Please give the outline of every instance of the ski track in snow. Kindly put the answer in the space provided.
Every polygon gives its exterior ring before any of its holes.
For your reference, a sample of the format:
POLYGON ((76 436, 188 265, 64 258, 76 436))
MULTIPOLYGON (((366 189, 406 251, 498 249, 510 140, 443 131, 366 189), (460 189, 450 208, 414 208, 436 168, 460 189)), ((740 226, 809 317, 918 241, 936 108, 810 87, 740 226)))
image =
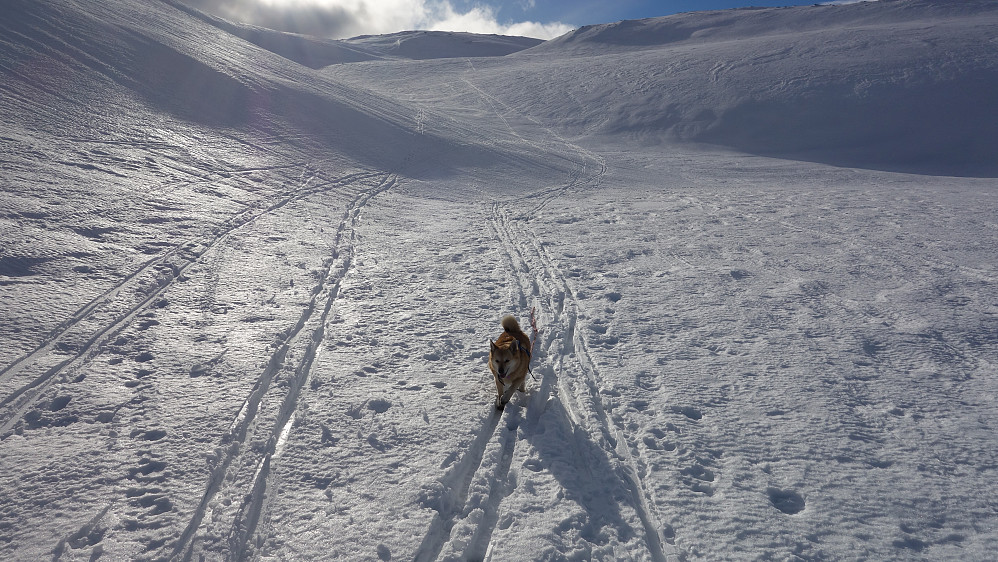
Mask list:
MULTIPOLYGON (((539 368, 543 375, 542 387, 531 399, 530 419, 535 422, 546 407, 554 385, 556 399, 565 409, 572 424, 571 432, 576 439, 596 443, 613 468, 612 473, 598 475, 603 478, 613 475, 619 478, 619 483, 593 482, 594 486, 610 488, 623 484, 631 493, 632 506, 643 528, 650 555, 653 560, 665 560, 667 555, 674 554, 664 541, 657 518, 649 507, 637 468, 622 443, 622 431, 607 417, 600 391, 600 377, 585 340, 576 328, 579 320, 579 306, 573 290, 540 243, 536 235, 521 230, 502 205, 496 203, 491 211, 495 231, 502 244, 504 253, 517 277, 531 280, 530 288, 519 287, 520 305, 525 311, 536 305, 543 320, 541 352, 536 354, 546 358, 539 368), (531 269, 531 262, 539 265, 531 269)), ((604 165, 598 173, 585 179, 584 184, 597 186, 605 171, 604 165)), ((578 470, 587 472, 595 478, 584 456, 577 455, 578 470)))
MULTIPOLYGON (((567 182, 523 195, 516 203, 540 201, 516 218, 512 218, 506 204, 496 201, 488 211, 491 228, 500 245, 502 257, 508 268, 514 310, 537 310, 541 335, 535 347, 532 365, 542 377, 539 390, 529 392, 527 420, 521 419, 520 408, 512 405, 487 417, 473 442, 443 480, 448 493, 415 555, 415 561, 428 562, 439 558, 457 518, 468 513, 465 504, 475 474, 481 472, 491 485, 483 512, 470 539, 442 558, 451 559, 456 555, 467 560, 491 559, 495 548, 492 540, 504 498, 510 495, 515 484, 509 474, 516 450, 517 432, 536 432, 539 415, 548 408, 548 399, 559 400, 567 413, 576 449, 575 470, 593 479, 617 476, 617 483, 591 482, 592 486, 611 488, 623 486, 630 492, 629 500, 644 531, 647 553, 652 560, 662 561, 675 556, 671 546, 665 543, 657 518, 649 507, 637 468, 626 447, 617 445, 622 432, 606 415, 599 392, 599 376, 584 339, 576 330, 579 310, 574 293, 535 235, 523 230, 517 223, 541 210, 548 202, 575 189, 598 188, 608 169, 603 157, 570 142, 532 118, 520 113, 550 138, 578 155, 579 161, 567 182), (590 461, 579 442, 595 443, 614 470, 596 475, 589 465, 590 461), (486 449, 501 420, 505 420, 495 465, 483 464, 486 449), (565 379, 571 379, 582 387, 578 390, 571 388, 565 379), (585 393, 581 400, 575 396, 580 389, 585 393), (552 398, 552 385, 558 390, 552 398)), ((530 150, 540 150, 540 145, 519 134, 504 114, 517 111, 466 79, 461 79, 483 99, 508 130, 530 150)))
POLYGON ((0 370, 0 385, 13 387, 0 402, 0 434, 7 432, 24 414, 52 381, 66 380, 85 363, 94 357, 115 336, 155 303, 191 265, 238 229, 248 225, 265 215, 280 209, 289 203, 321 191, 339 189, 370 177, 373 173, 357 173, 327 182, 318 182, 310 186, 315 176, 302 172, 302 181, 264 209, 247 209, 229 220, 228 226, 208 237, 190 240, 151 259, 116 285, 81 308, 51 331, 36 349, 0 370), (78 331, 94 330, 88 323, 105 323, 76 348, 59 345, 78 331), (33 377, 20 375, 25 370, 41 373, 33 377), (151 289, 142 289, 142 282, 152 285, 151 289), (110 319, 100 318, 97 314, 112 315, 110 319))
MULTIPOLYGON (((522 419, 519 406, 511 406, 486 418, 474 441, 444 479, 448 494, 416 553, 415 561, 432 561, 440 557, 457 518, 468 514, 465 505, 475 473, 483 473, 491 486, 482 516, 470 539, 443 558, 450 559, 456 555, 468 560, 491 559, 495 546, 492 541, 504 498, 510 495, 515 484, 508 473, 516 451, 517 432, 536 432, 539 415, 548 408, 548 399, 558 400, 567 414, 575 449, 575 470, 591 479, 617 476, 617 482, 589 482, 592 486, 610 488, 624 486, 630 493, 630 503, 644 532, 647 553, 653 561, 675 556, 671 546, 664 541, 657 518, 649 507, 637 468, 626 447, 617 445, 622 432, 606 415, 599 392, 599 376, 584 339, 576 330, 579 311, 574 293, 535 235, 524 230, 517 223, 540 211, 548 202, 573 190, 597 188, 608 170, 604 158, 566 140, 547 127, 537 127, 551 138, 579 156, 578 164, 566 183, 524 194, 517 202, 519 218, 511 218, 507 203, 494 202, 488 211, 491 228, 500 245, 502 257, 508 268, 513 310, 537 310, 541 333, 535 348, 533 367, 542 377, 539 390, 529 392, 527 420, 522 419), (486 449, 501 419, 505 420, 495 465, 483 464, 486 449), (589 466, 593 442, 614 470, 596 475, 589 466), (519 207, 528 202, 540 201, 525 211, 519 207), (570 387, 566 379, 572 379, 580 388, 570 387), (581 399, 575 395, 580 391, 584 393, 581 399)), ((467 80, 462 80, 481 96, 507 129, 531 151, 541 147, 517 132, 503 114, 516 111, 467 80)))
POLYGON ((172 556, 188 560, 212 550, 233 560, 242 559, 253 536, 267 498, 267 487, 271 462, 278 457, 293 423, 300 391, 309 377, 316 350, 322 342, 328 314, 339 293, 339 282, 352 266, 354 230, 363 207, 370 199, 391 188, 397 180, 393 175, 385 175, 374 189, 363 192, 349 203, 336 233, 334 254, 329 262, 321 284, 313 293, 312 300, 285 341, 272 356, 231 425, 228 436, 222 440, 226 447, 210 477, 208 487, 189 524, 174 547, 172 556), (274 421, 259 422, 257 416, 261 403, 267 394, 276 374, 287 367, 285 363, 290 349, 302 350, 302 357, 294 367, 290 387, 285 393, 274 421), (230 529, 225 537, 211 536, 220 543, 209 549, 198 543, 205 540, 204 523, 207 517, 212 528, 230 529), (236 507, 235 511, 213 521, 211 503, 219 503, 219 494, 227 498, 220 503, 236 507), (237 479, 236 473, 252 466, 252 476, 247 483, 237 479), (267 445, 261 452, 246 446, 248 440, 263 440, 267 445), (322 309, 317 319, 312 319, 317 309, 322 309))

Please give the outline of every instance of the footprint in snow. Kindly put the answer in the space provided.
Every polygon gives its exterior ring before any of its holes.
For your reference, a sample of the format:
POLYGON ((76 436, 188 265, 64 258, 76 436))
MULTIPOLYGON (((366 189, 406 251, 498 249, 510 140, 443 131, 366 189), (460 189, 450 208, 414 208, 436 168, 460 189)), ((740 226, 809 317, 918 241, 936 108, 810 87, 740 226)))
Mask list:
POLYGON ((647 372, 643 371, 636 375, 636 385, 640 388, 651 391, 657 390, 662 386, 658 378, 658 377, 647 372))
POLYGON ((650 449, 657 450, 674 451, 677 447, 676 443, 670 440, 666 439, 668 433, 659 428, 651 428, 648 432, 652 435, 645 436, 643 439, 644 444, 650 449))
POLYGON ((698 493, 702 493, 709 497, 713 495, 715 490, 709 483, 714 481, 715 476, 712 470, 698 463, 694 464, 681 470, 680 473, 685 484, 693 491, 698 493))
POLYGON ((643 439, 643 443, 650 449, 655 450, 674 451, 677 447, 676 443, 669 441, 661 441, 651 436, 645 436, 643 439))
POLYGON ((128 469, 128 478, 140 482, 150 483, 151 482, 160 482, 165 481, 166 477, 163 473, 167 466, 165 462, 148 459, 143 459, 139 461, 139 466, 134 468, 128 469))
POLYGON ((671 409, 676 413, 680 413, 684 415, 688 418, 695 421, 702 419, 703 415, 701 411, 695 407, 689 406, 675 406, 671 409))
POLYGON ((166 430, 158 429, 152 430, 135 430, 131 432, 130 437, 148 441, 157 441, 163 439, 167 434, 166 430))
POLYGON ((59 396, 53 399, 49 405, 49 410, 54 412, 61 410, 67 406, 71 399, 71 396, 67 395, 62 395, 64 396, 59 396))
POLYGON ((805 506, 805 500, 800 494, 792 490, 783 490, 775 488, 768 488, 767 493, 770 501, 774 507, 786 514, 795 514, 804 510, 805 506))
POLYGON ((715 478, 713 471, 698 463, 694 463, 694 464, 681 470, 680 473, 686 476, 705 482, 713 482, 715 478))
POLYGON ((393 405, 390 401, 383 399, 372 399, 367 404, 367 408, 377 413, 383 413, 389 409, 393 405))

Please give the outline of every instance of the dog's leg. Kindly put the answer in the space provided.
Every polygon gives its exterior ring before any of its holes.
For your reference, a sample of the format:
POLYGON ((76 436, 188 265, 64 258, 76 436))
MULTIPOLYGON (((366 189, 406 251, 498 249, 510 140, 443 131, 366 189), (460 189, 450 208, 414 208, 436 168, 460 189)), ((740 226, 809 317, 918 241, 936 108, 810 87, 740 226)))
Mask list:
POLYGON ((497 393, 495 401, 495 407, 500 410, 504 409, 505 402, 501 401, 501 396, 502 398, 504 388, 499 378, 494 376, 495 381, 497 390, 497 393))
POLYGON ((504 390, 501 398, 501 402, 503 406, 508 403, 512 395, 516 391, 516 386, 510 383, 504 390))

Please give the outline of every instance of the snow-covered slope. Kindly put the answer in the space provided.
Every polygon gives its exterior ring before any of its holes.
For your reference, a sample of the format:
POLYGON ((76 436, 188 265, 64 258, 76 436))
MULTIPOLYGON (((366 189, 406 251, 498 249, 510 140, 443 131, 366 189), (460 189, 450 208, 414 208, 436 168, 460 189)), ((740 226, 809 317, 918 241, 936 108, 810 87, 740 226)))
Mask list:
POLYGON ((346 45, 359 46, 376 51, 388 56, 419 60, 442 58, 492 57, 514 53, 540 44, 542 40, 525 37, 516 37, 458 32, 426 31, 408 31, 392 34, 354 37, 343 41, 346 45))
POLYGON ((539 90, 545 118, 576 124, 576 134, 616 134, 650 144, 673 139, 711 143, 744 152, 819 161, 839 165, 957 175, 996 175, 998 104, 990 93, 998 87, 998 57, 993 30, 997 24, 993 2, 963 0, 955 2, 893 1, 844 5, 697 13, 582 28, 528 51, 537 55, 534 66, 577 66, 576 72, 559 81, 545 80, 549 72, 539 69, 511 83, 520 86, 524 98, 533 100, 539 90), (559 103, 568 94, 577 104, 559 103))
POLYGON ((604 51, 609 47, 650 47, 679 43, 700 43, 777 36, 789 37, 816 31, 828 32, 843 28, 867 29, 929 21, 935 22, 989 15, 993 10, 992 3, 987 0, 959 0, 952 2, 940 2, 929 0, 889 0, 880 4, 875 1, 854 3, 845 6, 826 3, 805 7, 775 9, 751 8, 717 11, 693 12, 664 17, 585 26, 545 43, 541 50, 572 50, 578 52, 604 51))
POLYGON ((333 40, 277 31, 245 24, 232 22, 194 9, 177 0, 163 0, 171 5, 193 16, 271 52, 313 69, 338 64, 393 58, 416 59, 481 57, 502 56, 538 45, 542 40, 531 38, 457 32, 423 31, 410 31, 375 36, 365 35, 343 40, 333 40))
POLYGON ((170 5, 195 17, 271 52, 310 68, 321 68, 328 65, 377 59, 381 58, 378 54, 345 44, 343 42, 278 31, 242 23, 233 22, 199 11, 177 0, 162 0, 170 5))
POLYGON ((313 56, 336 56, 326 43, 218 22, 172 1, 12 0, 0 20, 0 510, 0 559, 699 560, 742 559, 988 559, 998 548, 995 511, 998 335, 996 191, 993 2, 888 0, 850 5, 702 13, 588 28, 511 55, 473 57, 449 36, 419 33, 357 39, 351 48, 374 58, 316 69, 313 56), (496 413, 486 354, 504 313, 514 313, 530 334, 531 311, 537 326, 528 391, 496 413), (411 60, 379 57, 396 43, 411 60), (297 58, 268 42, 274 40, 310 54, 297 58))

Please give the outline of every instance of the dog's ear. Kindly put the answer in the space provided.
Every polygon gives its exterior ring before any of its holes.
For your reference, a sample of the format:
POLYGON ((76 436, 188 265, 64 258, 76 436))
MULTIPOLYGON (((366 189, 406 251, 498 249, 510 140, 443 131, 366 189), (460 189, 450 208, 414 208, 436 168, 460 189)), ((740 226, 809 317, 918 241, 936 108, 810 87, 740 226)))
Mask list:
POLYGON ((494 341, 490 339, 489 340, 490 346, 490 350, 494 351, 494 350, 498 349, 498 348, 494 341))

